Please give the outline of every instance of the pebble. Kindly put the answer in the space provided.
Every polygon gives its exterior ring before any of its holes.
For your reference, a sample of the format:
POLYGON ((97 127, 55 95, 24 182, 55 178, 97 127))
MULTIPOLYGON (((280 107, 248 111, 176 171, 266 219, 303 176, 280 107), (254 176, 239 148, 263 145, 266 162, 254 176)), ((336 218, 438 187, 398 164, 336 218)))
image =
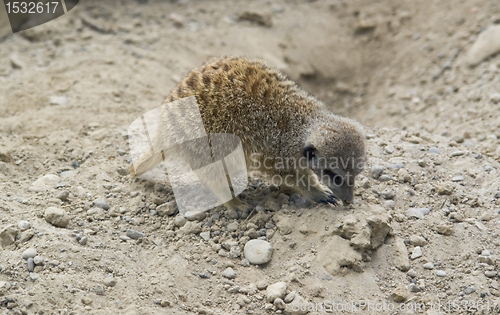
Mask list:
POLYGON ((47 174, 39 179, 32 183, 31 187, 28 189, 31 191, 37 192, 41 192, 52 188, 60 182, 60 177, 56 175, 51 174, 47 174))
POLYGON ((14 53, 13 52, 10 56, 10 61, 13 68, 18 69, 22 69, 26 68, 26 64, 19 58, 18 54, 14 53))
POLYGON ((446 272, 442 270, 438 270, 437 272, 436 270, 436 276, 440 277, 444 277, 446 276, 446 272))
POLYGON ((35 267, 34 259, 30 257, 30 258, 27 259, 27 269, 29 272, 33 272, 35 267))
POLYGON ((29 258, 34 258, 37 254, 37 252, 35 248, 27 248, 22 254, 22 258, 26 260, 29 258))
POLYGON ((258 240, 251 240, 246 243, 244 249, 244 255, 247 260, 252 264, 263 264, 267 263, 272 259, 273 249, 270 243, 266 241, 257 239, 258 240))
POLYGON ((427 262, 429 263, 425 263, 423 266, 424 269, 431 270, 434 268, 434 264, 431 262, 427 262))
POLYGON ((500 103, 500 93, 493 93, 491 94, 490 95, 490 101, 491 101, 496 104, 500 103))
POLYGON ((227 225, 227 230, 230 231, 236 231, 238 228, 238 224, 237 222, 233 222, 227 225))
POLYGON ((210 277, 210 274, 208 273, 200 273, 198 274, 200 278, 207 279, 211 278, 210 277))
POLYGON ((100 198, 93 201, 93 206, 98 207, 104 210, 108 210, 110 207, 106 201, 105 198, 100 198))
POLYGON ((261 280, 256 283, 256 286, 258 290, 265 290, 267 288, 268 284, 265 280, 261 280))
POLYGON ((411 208, 406 211, 406 216, 410 218, 412 218, 423 219, 425 215, 427 215, 430 211, 430 209, 426 208, 411 208))
POLYGON ((50 96, 49 99, 49 103, 52 105, 56 105, 65 106, 68 104, 68 100, 67 97, 63 96, 50 96))
POLYGON ((417 235, 414 235, 410 236, 410 244, 411 244, 415 246, 423 246, 427 245, 427 241, 421 236, 417 235))
POLYGON ((499 52, 500 52, 500 25, 494 25, 489 27, 481 33, 476 41, 472 46, 468 52, 466 57, 466 61, 469 66, 475 66, 482 62, 485 59, 499 52))
POLYGON ((413 278, 417 277, 417 273, 413 268, 409 270, 408 269, 407 275, 412 278, 413 278))
POLYGON ((276 298, 273 303, 275 307, 279 310, 281 310, 285 309, 285 302, 280 298, 276 298))
POLYGON ((436 147, 432 147, 428 149, 429 153, 436 154, 440 154, 440 150, 436 147))
POLYGON ((34 273, 33 272, 29 274, 30 278, 33 282, 38 280, 40 276, 38 275, 40 274, 34 273))
POLYGON ((377 179, 380 177, 384 169, 383 166, 378 165, 374 165, 371 170, 371 172, 370 174, 372 178, 377 179))
POLYGON ((387 175, 381 175, 378 179, 379 181, 384 182, 390 181, 392 179, 391 176, 387 175))
POLYGON ((279 282, 268 286, 266 290, 267 301, 268 303, 272 303, 278 298, 282 299, 285 297, 286 293, 287 286, 286 282, 279 282))
POLYGON ((177 227, 182 227, 187 223, 187 219, 180 215, 177 215, 174 219, 174 226, 177 227))
POLYGON ((483 251, 482 249, 481 255, 484 256, 490 256, 491 254, 491 252, 486 249, 484 249, 483 251))
POLYGON ((105 294, 104 287, 102 286, 103 285, 97 284, 95 290, 96 294, 102 296, 106 295, 105 294))
POLYGON ((422 247, 418 246, 416 247, 415 247, 412 253, 411 258, 412 260, 422 257, 422 253, 421 248, 422 247))
POLYGON ((47 222, 57 227, 65 228, 69 223, 70 219, 69 216, 64 209, 62 209, 54 207, 50 207, 48 208, 47 208, 44 215, 46 222, 47 222))
POLYGON ((34 264, 38 266, 43 266, 44 264, 43 258, 40 256, 35 256, 34 259, 34 264))
POLYGON ((464 155, 466 153, 463 151, 457 151, 453 152, 449 155, 452 157, 456 157, 464 155))
POLYGON ((293 291, 289 293, 285 296, 284 301, 286 303, 290 303, 294 300, 296 295, 296 291, 293 291))
POLYGON ((26 221, 20 221, 18 224, 18 228, 22 231, 23 231, 27 230, 31 228, 31 226, 30 222, 26 221))
POLYGON ((384 206, 385 208, 390 209, 394 209, 395 207, 395 202, 392 200, 387 200, 386 202, 385 200, 384 206))
POLYGON ((485 272, 485 276, 489 278, 492 278, 496 276, 497 274, 497 272, 492 270, 489 270, 485 272))
POLYGON ((93 300, 87 297, 83 297, 81 300, 81 302, 85 305, 91 305, 93 302, 93 300))
POLYGON ((126 236, 132 239, 138 240, 137 239, 147 236, 145 234, 136 230, 128 229, 126 233, 126 236))
POLYGON ((453 225, 449 224, 443 223, 439 225, 437 229, 438 233, 443 235, 448 236, 452 234, 453 234, 453 225))
POLYGON ((472 287, 467 287, 464 291, 465 294, 468 295, 473 293, 477 291, 472 287))
POLYGON ((170 216, 174 214, 177 210, 177 205, 175 201, 171 201, 160 205, 157 207, 156 208, 156 212, 161 216, 170 216))
POLYGON ((234 270, 230 267, 226 268, 222 273, 222 276, 229 279, 233 279, 236 278, 236 274, 234 270))
POLYGON ((208 231, 204 231, 206 232, 202 232, 200 233, 200 237, 201 237, 206 241, 210 240, 210 232, 208 231))
POLYGON ((62 201, 66 201, 68 198, 70 193, 68 192, 70 191, 63 190, 65 191, 60 191, 56 196, 56 198, 61 200, 62 201))
POLYGON ((85 236, 84 236, 82 237, 78 240, 78 243, 81 245, 86 245, 88 241, 88 238, 85 236))
POLYGON ((414 284, 412 284, 408 287, 410 288, 410 292, 416 293, 422 291, 422 289, 418 286, 414 284))
POLYGON ((3 247, 13 244, 16 240, 16 236, 18 231, 16 227, 13 225, 9 225, 4 228, 0 230, 0 246, 3 247))
POLYGON ((462 176, 456 176, 452 178, 451 181, 454 182, 460 182, 464 180, 464 177, 462 176))
POLYGON ((395 302, 402 302, 406 300, 407 300, 408 296, 407 292, 404 288, 400 287, 398 287, 393 290, 391 295, 395 302))
POLYGON ((107 277, 103 280, 103 284, 108 287, 113 287, 117 284, 117 280, 113 277, 109 276, 111 277, 107 277))

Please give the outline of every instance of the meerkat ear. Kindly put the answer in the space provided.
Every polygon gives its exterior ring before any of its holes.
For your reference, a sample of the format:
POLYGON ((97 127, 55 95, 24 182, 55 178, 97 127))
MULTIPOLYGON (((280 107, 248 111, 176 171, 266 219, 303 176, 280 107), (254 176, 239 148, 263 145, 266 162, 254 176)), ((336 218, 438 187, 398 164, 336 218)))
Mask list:
POLYGON ((314 158, 315 158, 316 154, 316 148, 310 145, 305 147, 303 153, 304 157, 309 161, 314 158))

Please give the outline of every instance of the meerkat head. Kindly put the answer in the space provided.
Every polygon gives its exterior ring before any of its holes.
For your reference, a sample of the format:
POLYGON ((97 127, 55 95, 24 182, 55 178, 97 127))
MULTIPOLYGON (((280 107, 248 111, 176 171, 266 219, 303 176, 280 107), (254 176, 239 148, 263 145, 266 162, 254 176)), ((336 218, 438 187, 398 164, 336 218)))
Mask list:
POLYGON ((348 203, 352 202, 354 193, 354 189, 355 177, 363 170, 365 161, 365 137, 363 129, 358 123, 350 119, 331 114, 326 117, 314 121, 310 128, 309 132, 303 147, 303 156, 308 160, 308 166, 318 177, 323 185, 327 186, 332 192, 336 199, 340 199, 348 203))

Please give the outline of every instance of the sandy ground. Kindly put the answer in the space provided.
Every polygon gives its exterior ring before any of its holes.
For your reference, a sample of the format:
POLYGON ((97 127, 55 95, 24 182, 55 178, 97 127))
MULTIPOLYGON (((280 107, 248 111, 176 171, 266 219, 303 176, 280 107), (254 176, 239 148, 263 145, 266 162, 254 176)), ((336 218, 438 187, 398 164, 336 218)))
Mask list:
POLYGON ((470 50, 481 34, 500 22, 500 8, 495 1, 334 1, 86 1, 57 20, 17 34, 9 34, 4 15, 0 15, 0 199, 0 314, 307 314, 325 314, 332 302, 353 306, 350 313, 373 314, 488 314, 500 312, 499 269, 500 142, 500 55, 482 58, 475 67, 470 66, 470 50), (174 198, 168 185, 129 178, 128 170, 130 160, 126 129, 140 114, 158 106, 186 73, 209 57, 230 54, 262 57, 327 104, 334 112, 358 119, 367 129, 369 160, 364 173, 358 178, 355 202, 350 208, 303 204, 296 195, 265 199, 275 188, 253 182, 243 198, 258 210, 250 214, 227 211, 221 206, 189 221, 155 212, 158 206, 174 198), (255 238, 268 239, 275 251, 267 265, 249 265, 243 254, 244 244, 255 238), (59 222, 46 222, 47 211, 53 207, 64 210, 59 222), (267 286, 281 282, 286 284, 276 301, 267 286), (240 18, 250 14, 255 13, 251 21, 240 18))

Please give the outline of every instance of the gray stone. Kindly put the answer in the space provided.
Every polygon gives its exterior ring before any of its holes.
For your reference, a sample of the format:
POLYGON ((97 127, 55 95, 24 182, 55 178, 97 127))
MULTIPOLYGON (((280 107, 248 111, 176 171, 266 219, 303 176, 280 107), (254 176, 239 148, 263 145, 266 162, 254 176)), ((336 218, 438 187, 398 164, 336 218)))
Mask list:
POLYGON ((436 147, 432 147, 430 148, 429 149, 429 153, 436 154, 440 154, 440 150, 436 147))
POLYGON ((93 202, 93 206, 100 208, 104 210, 108 210, 110 207, 106 201, 105 198, 99 198, 93 202))
POLYGON ((69 191, 63 190, 65 191, 60 191, 56 196, 56 198, 60 199, 62 201, 66 201, 68 198, 70 194, 69 191))
POLYGON ((134 239, 136 240, 146 236, 145 234, 136 230, 128 229, 126 233, 126 236, 132 239, 134 239))
POLYGON ((207 279, 211 278, 210 277, 210 274, 208 273, 200 273, 198 274, 200 278, 207 279))
POLYGON ((464 293, 467 295, 471 294, 477 291, 472 287, 467 287, 466 289, 465 287, 464 293))
POLYGON ((182 227, 187 223, 187 219, 180 215, 177 215, 174 219, 174 226, 177 227, 182 227))
POLYGON ((39 179, 32 183, 31 187, 29 189, 30 191, 39 192, 51 189, 55 187, 60 181, 60 177, 56 175, 51 174, 47 174, 39 179))
POLYGON ((34 259, 34 264, 37 266, 43 266, 44 264, 43 257, 39 256, 35 256, 34 259))
POLYGON ((415 246, 423 246, 427 245, 427 241, 421 236, 417 235, 414 235, 410 236, 410 244, 411 244, 415 246))
POLYGON ((483 251, 482 249, 481 255, 484 256, 490 256, 491 254, 491 252, 486 249, 484 249, 483 251))
POLYGON ((233 222, 227 225, 228 232, 229 231, 236 231, 238 228, 238 224, 237 222, 233 222))
POLYGON ((33 272, 35 267, 34 259, 32 258, 28 258, 27 261, 27 269, 29 272, 33 272))
POLYGON ((464 180, 464 177, 462 176, 455 176, 450 180, 453 182, 460 182, 464 180))
POLYGON ((431 262, 427 262, 429 263, 425 263, 423 266, 424 269, 431 270, 434 268, 434 264, 431 262))
POLYGON ((103 280, 103 284, 108 287, 113 287, 117 284, 117 280, 114 277, 110 276, 111 277, 107 277, 103 280))
POLYGON ((251 240, 246 243, 244 249, 244 254, 246 259, 252 264, 263 264, 267 263, 272 259, 273 249, 270 243, 266 241, 256 239, 258 240, 251 240))
POLYGON ((56 105, 65 106, 68 104, 68 100, 67 97, 63 96, 50 96, 49 99, 49 103, 52 105, 56 105))
POLYGON ((105 295, 105 291, 103 286, 99 284, 97 284, 95 289, 95 293, 98 295, 103 296, 105 295))
POLYGON ((174 214, 177 210, 177 205, 175 201, 171 201, 160 205, 156 208, 156 212, 161 216, 170 216, 174 214))
POLYGON ((210 232, 208 231, 204 231, 206 232, 202 232, 200 233, 200 237, 201 237, 206 241, 210 240, 210 232))
POLYGON ((8 246, 12 244, 16 241, 16 237, 18 230, 14 225, 8 225, 0 231, 0 245, 3 247, 8 246))
POLYGON ((370 174, 372 178, 377 179, 380 177, 384 169, 383 166, 378 165, 374 165, 371 170, 371 172, 370 174))
POLYGON ((494 25, 490 26, 480 34, 475 42, 471 47, 468 52, 466 56, 466 63, 470 66, 475 66, 482 62, 485 59, 499 52, 500 52, 500 25, 494 25))
POLYGON ((284 301, 280 298, 276 298, 273 303, 275 307, 279 310, 281 310, 285 309, 285 305, 284 301))
POLYGON ((19 230, 23 231, 27 230, 31 228, 31 226, 30 222, 26 221, 20 221, 18 224, 18 226, 19 230))
POLYGON ((286 293, 287 286, 286 282, 279 282, 268 286, 266 290, 266 294, 267 298, 266 299, 268 303, 272 303, 278 298, 282 299, 285 297, 286 293))
POLYGON ((415 247, 412 253, 411 258, 412 260, 422 257, 422 253, 421 248, 422 247, 418 246, 416 247, 415 247))
POLYGON ((27 248, 22 254, 22 258, 26 260, 29 258, 34 258, 37 254, 37 252, 35 248, 27 248))
POLYGON ((70 219, 68 215, 65 210, 58 208, 54 207, 50 207, 48 208, 47 208, 44 215, 46 222, 47 222, 57 227, 65 228, 69 223, 70 219))
POLYGON ((382 182, 386 182, 392 180, 392 177, 388 175, 382 175, 377 179, 382 182))
POLYGON ((293 291, 289 293, 285 296, 284 301, 286 303, 291 303, 294 299, 296 295, 296 291, 293 291))
POLYGON ((417 277, 418 274, 417 273, 414 269, 409 269, 407 273, 408 276, 412 278, 413 278, 417 277))
POLYGON ((442 270, 438 270, 437 272, 436 270, 436 276, 440 277, 444 277, 446 276, 446 272, 442 270))
POLYGON ((497 272, 492 270, 488 270, 490 271, 486 271, 485 274, 486 277, 491 278, 495 277, 497 274, 497 272))
POLYGON ((229 279, 233 279, 236 278, 236 274, 234 270, 230 267, 226 268, 222 273, 222 276, 229 279))
POLYGON ((394 242, 393 246, 394 256, 396 268, 404 272, 408 271, 410 268, 410 262, 408 256, 408 251, 405 244, 404 243, 403 239, 397 237, 394 242))

